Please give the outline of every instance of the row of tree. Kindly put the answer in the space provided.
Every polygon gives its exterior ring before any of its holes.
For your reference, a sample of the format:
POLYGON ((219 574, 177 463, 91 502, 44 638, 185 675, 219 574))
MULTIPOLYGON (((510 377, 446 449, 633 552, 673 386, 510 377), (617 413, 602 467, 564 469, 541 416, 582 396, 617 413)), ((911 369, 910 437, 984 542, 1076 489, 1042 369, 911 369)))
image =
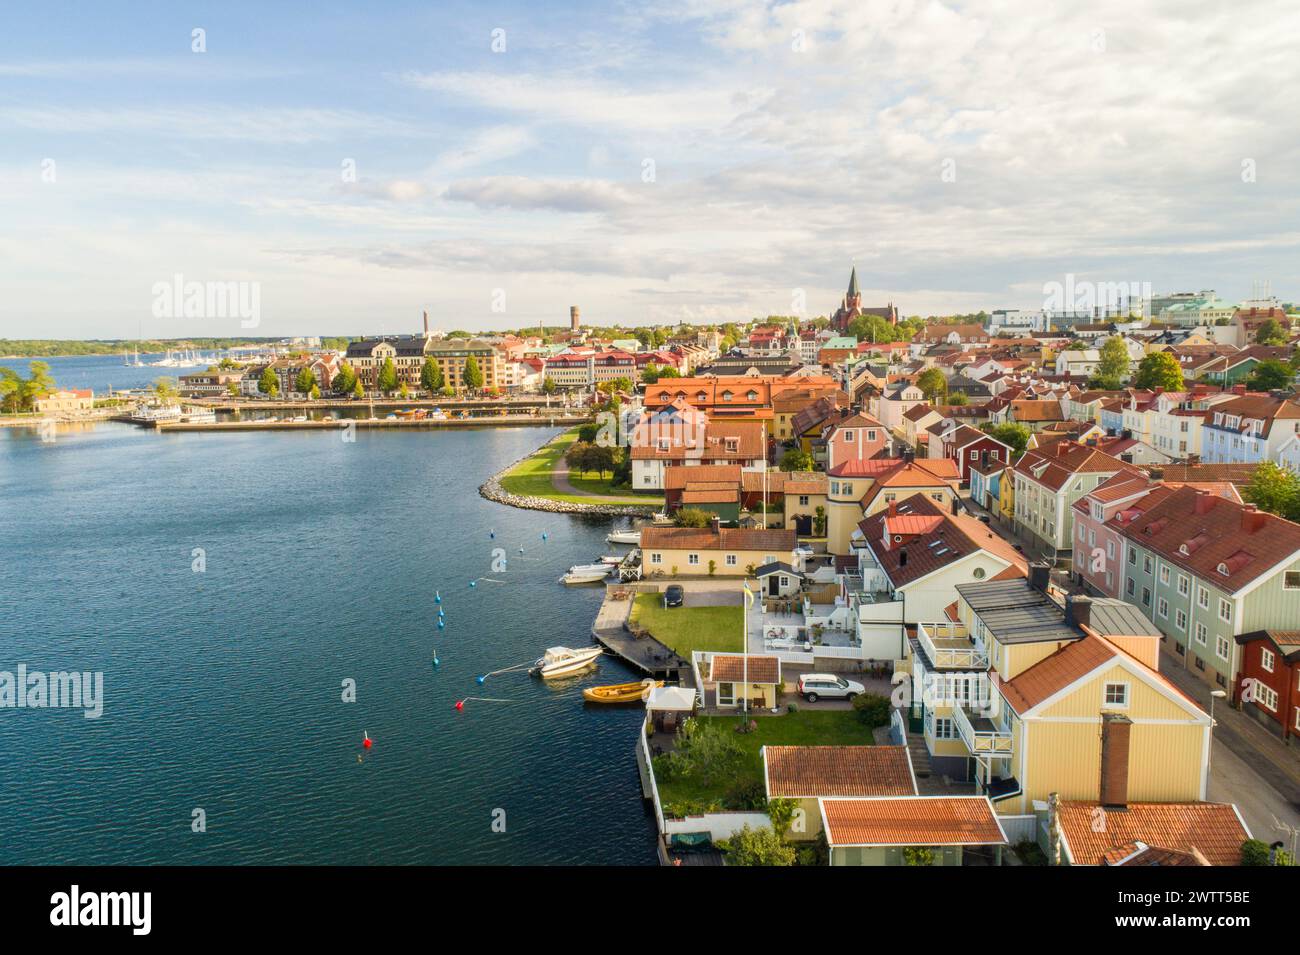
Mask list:
POLYGON ((7 413, 31 412, 34 408, 35 399, 55 389, 55 382, 50 372, 50 365, 42 361, 32 361, 29 365, 29 377, 24 377, 12 369, 0 366, 0 409, 7 413))

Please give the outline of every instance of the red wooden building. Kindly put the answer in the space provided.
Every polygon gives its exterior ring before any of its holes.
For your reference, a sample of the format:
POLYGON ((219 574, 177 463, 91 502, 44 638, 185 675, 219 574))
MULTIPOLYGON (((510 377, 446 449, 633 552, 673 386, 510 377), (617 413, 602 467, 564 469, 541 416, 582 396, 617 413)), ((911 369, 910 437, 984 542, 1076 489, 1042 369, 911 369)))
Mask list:
POLYGON ((1243 649, 1235 699, 1245 711, 1259 719, 1285 739, 1300 738, 1300 631, 1260 630, 1235 637, 1243 649))

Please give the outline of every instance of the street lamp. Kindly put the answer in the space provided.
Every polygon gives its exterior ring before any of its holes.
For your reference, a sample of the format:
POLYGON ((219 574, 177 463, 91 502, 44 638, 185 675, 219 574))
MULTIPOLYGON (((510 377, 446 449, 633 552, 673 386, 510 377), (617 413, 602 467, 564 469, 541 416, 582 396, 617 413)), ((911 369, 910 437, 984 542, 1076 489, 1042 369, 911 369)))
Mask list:
MULTIPOLYGON (((1226 698, 1227 694, 1224 690, 1216 689, 1211 692, 1210 707, 1209 713, 1212 723, 1212 729, 1215 724, 1214 719, 1214 711, 1215 701, 1218 699, 1226 698)), ((1209 773, 1210 763, 1212 756, 1212 744, 1210 750, 1207 754, 1207 783, 1209 773)))

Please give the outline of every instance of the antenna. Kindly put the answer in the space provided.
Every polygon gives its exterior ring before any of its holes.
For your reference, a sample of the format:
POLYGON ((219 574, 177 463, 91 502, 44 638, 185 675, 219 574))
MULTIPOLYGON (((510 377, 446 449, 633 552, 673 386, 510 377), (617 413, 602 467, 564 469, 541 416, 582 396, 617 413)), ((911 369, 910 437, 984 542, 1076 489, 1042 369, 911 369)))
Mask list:
POLYGON ((1274 815, 1272 818, 1273 824, 1273 828, 1277 831, 1284 833, 1289 834, 1291 838, 1291 855, 1293 864, 1296 857, 1297 837, 1300 832, 1300 826, 1293 826, 1281 821, 1274 815))

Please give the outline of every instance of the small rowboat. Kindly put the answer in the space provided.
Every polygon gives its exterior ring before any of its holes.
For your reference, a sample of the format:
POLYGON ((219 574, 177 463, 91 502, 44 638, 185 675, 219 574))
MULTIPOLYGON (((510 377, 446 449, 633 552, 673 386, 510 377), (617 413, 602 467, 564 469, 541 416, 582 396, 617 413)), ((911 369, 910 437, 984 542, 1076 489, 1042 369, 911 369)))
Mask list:
POLYGON ((619 703, 634 703, 642 701, 646 698, 652 688, 664 686, 664 681, 652 681, 647 678, 640 681, 613 685, 590 687, 583 690, 584 699, 590 702, 610 704, 619 703))

